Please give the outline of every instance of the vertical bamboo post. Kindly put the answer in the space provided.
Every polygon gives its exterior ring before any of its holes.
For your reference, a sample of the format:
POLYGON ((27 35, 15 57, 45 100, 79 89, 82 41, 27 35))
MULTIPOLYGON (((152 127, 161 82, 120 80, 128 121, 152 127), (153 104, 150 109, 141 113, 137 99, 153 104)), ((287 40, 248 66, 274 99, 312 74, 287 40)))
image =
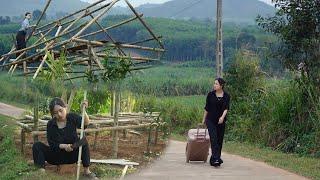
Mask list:
POLYGON ((21 153, 24 154, 24 151, 25 147, 24 149, 25 145, 26 133, 24 128, 22 128, 21 131, 21 153))
MULTIPOLYGON (((118 122, 120 107, 120 93, 118 89, 116 92, 115 90, 115 103, 114 120, 114 127, 117 127, 118 126, 118 122)), ((112 152, 113 158, 117 158, 118 152, 118 140, 119 132, 116 130, 114 130, 113 133, 113 143, 112 152)), ((117 84, 117 89, 119 88, 117 84)))
POLYGON ((126 139, 127 137, 127 132, 128 132, 125 128, 123 131, 123 138, 126 139))
POLYGON ((154 144, 155 145, 157 145, 158 141, 158 136, 159 132, 158 134, 159 128, 159 126, 156 126, 155 131, 154 144))
MULTIPOLYGON (((80 174, 81 157, 82 155, 82 146, 80 146, 79 149, 78 157, 77 166, 77 175, 76 179, 79 180, 80 174)), ((83 106, 82 107, 82 117, 81 126, 80 139, 83 138, 84 134, 84 125, 85 113, 86 115, 85 108, 87 107, 83 106)), ((87 97, 87 91, 85 91, 84 94, 84 101, 86 101, 87 97)))
POLYGON ((152 126, 149 126, 148 131, 148 136, 147 145, 147 149, 146 151, 149 155, 150 153, 151 139, 152 126))
POLYGON ((97 143, 99 132, 95 132, 94 139, 93 149, 95 152, 97 143))
MULTIPOLYGON (((33 116, 34 124, 33 131, 38 131, 39 127, 39 102, 37 97, 36 99, 36 103, 34 109, 34 118, 33 116)), ((33 136, 34 142, 38 142, 39 141, 38 136, 39 135, 36 135, 34 137, 33 136)))

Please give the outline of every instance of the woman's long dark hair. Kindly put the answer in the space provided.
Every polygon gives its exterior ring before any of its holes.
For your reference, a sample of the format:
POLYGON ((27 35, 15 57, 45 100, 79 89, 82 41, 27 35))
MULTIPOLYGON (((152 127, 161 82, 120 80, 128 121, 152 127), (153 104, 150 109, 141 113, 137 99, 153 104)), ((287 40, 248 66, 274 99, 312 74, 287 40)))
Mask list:
POLYGON ((67 107, 65 103, 61 98, 56 97, 52 99, 49 105, 49 109, 52 116, 53 116, 53 113, 55 105, 58 105, 65 108, 67 107))
POLYGON ((226 81, 222 78, 219 77, 219 78, 214 79, 217 80, 219 83, 221 87, 222 85, 222 88, 223 90, 226 83, 226 81))

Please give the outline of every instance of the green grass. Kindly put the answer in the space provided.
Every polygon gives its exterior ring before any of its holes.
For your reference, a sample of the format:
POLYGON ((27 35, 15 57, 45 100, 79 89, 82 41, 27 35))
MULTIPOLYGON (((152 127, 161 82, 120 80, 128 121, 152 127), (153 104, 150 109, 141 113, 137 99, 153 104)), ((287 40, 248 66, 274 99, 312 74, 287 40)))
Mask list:
POLYGON ((14 128, 13 124, 10 120, 10 118, 0 115, 0 129, 1 127, 0 135, 1 139, 0 144, 0 179, 15 179, 21 177, 22 177, 29 171, 33 169, 33 168, 29 166, 23 158, 21 154, 16 148, 14 142, 13 136, 14 128))
POLYGON ((253 145, 248 143, 233 142, 229 141, 224 144, 223 152, 224 151, 232 154, 236 154, 248 158, 264 162, 275 167, 281 168, 300 175, 314 179, 320 179, 320 158, 302 157, 297 154, 290 154, 284 153, 277 151, 275 151, 270 148, 261 147, 257 145, 253 145))
POLYGON ((175 64, 171 65, 160 66, 135 73, 132 77, 125 79, 126 88, 134 93, 139 94, 145 94, 159 96, 175 96, 198 95, 206 94, 206 93, 213 83, 214 72, 213 68, 201 67, 184 67, 183 68, 184 64, 175 64))
MULTIPOLYGON (((289 154, 277 151, 275 151, 270 148, 262 147, 258 145, 254 145, 249 143, 243 143, 230 141, 226 141, 223 146, 223 151, 232 154, 240 155, 240 156, 258 161, 264 162, 272 166, 287 170, 293 173, 306 177, 313 179, 320 179, 320 159, 316 158, 306 157, 302 157, 296 154, 289 154)), ((171 134, 171 139, 179 141, 186 141, 186 136, 178 134, 171 134)))

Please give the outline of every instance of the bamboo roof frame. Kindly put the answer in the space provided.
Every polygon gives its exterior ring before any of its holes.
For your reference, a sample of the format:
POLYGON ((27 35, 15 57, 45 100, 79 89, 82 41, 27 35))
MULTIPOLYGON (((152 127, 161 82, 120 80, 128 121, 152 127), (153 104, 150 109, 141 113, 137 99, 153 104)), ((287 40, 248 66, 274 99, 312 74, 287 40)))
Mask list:
MULTIPOLYGON (((100 0, 88 6, 68 15, 40 26, 40 23, 46 11, 50 8, 51 0, 47 0, 47 2, 40 17, 31 29, 31 35, 26 39, 28 40, 32 37, 36 38, 36 41, 24 49, 17 50, 14 45, 8 53, 1 55, 0 62, 0 67, 9 69, 8 73, 13 74, 17 67, 23 66, 24 71, 22 75, 27 76, 31 76, 34 80, 43 69, 48 69, 46 66, 49 52, 55 57, 59 57, 61 48, 65 53, 67 61, 66 65, 73 66, 81 65, 89 68, 94 71, 105 70, 100 59, 109 58, 114 58, 128 59, 132 61, 133 66, 130 70, 136 70, 145 69, 151 67, 150 65, 144 65, 145 63, 159 61, 159 53, 166 52, 161 41, 162 36, 157 36, 142 18, 144 14, 139 14, 130 3, 129 0, 100 0), (138 21, 149 34, 150 38, 134 41, 136 42, 123 42, 115 40, 108 31, 112 29, 120 27, 134 21, 138 21), (112 25, 105 27, 98 20, 107 14, 113 6, 121 1, 124 1, 132 12, 134 16, 112 25), (135 52, 137 50, 149 55, 131 57, 127 52, 135 52), (102 48, 111 48, 114 53, 106 53, 102 48), (105 39, 99 39, 95 36, 103 32, 105 39), (157 57, 144 57, 151 56, 149 52, 153 52, 157 53, 157 57), (142 43, 154 41, 153 47, 151 47, 149 42, 146 46, 142 43), (18 53, 21 54, 12 60, 12 56, 18 53), (97 27, 93 30, 88 28, 94 25, 97 27), (28 71, 31 69, 35 69, 35 71, 28 71), (36 63, 38 67, 33 67, 36 63)), ((85 71, 78 71, 74 73, 72 71, 67 74, 78 74, 85 73, 85 71)), ((73 79, 82 78, 85 76, 82 75, 74 77, 68 77, 68 79, 73 79)))

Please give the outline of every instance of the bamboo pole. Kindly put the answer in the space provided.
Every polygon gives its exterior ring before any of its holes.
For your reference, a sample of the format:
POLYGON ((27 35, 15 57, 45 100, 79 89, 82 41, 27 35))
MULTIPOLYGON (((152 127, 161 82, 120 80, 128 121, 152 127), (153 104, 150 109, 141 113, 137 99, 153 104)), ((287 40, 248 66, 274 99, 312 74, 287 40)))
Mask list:
MULTIPOLYGON (((85 110, 86 107, 83 104, 82 109, 82 117, 81 126, 80 139, 82 139, 84 135, 84 122, 86 113, 85 110)), ((77 180, 79 180, 80 174, 81 159, 82 153, 82 146, 80 146, 79 149, 78 157, 77 168, 77 180)), ((84 94, 84 101, 88 100, 87 99, 87 91, 85 91, 84 94)))
MULTIPOLYGON (((116 43, 114 39, 111 37, 107 31, 107 30, 104 29, 103 26, 99 25, 101 24, 97 22, 99 21, 95 21, 95 22, 99 27, 106 35, 111 41, 111 42, 115 44, 116 43)), ((116 46, 117 50, 120 56, 122 54, 123 55, 127 55, 125 53, 120 47, 116 46)), ((90 15, 93 20, 95 18, 91 15, 90 15)))
POLYGON ((20 136, 21 140, 21 153, 24 154, 25 145, 26 133, 24 128, 22 128, 21 131, 21 138, 20 136))
POLYGON ((99 132, 95 132, 94 139, 93 149, 95 152, 97 144, 97 143, 99 132))
MULTIPOLYGON (((37 97, 36 98, 36 104, 34 108, 34 119, 33 117, 34 122, 33 131, 38 131, 39 121, 38 122, 39 116, 39 104, 38 100, 39 101, 37 97)), ((38 142, 39 141, 38 136, 33 136, 34 142, 38 142)))
POLYGON ((137 57, 131 56, 133 57, 129 56, 119 56, 109 55, 101 53, 97 53, 97 56, 100 57, 104 57, 117 58, 130 59, 135 60, 150 61, 159 61, 159 59, 155 59, 142 57, 137 57))
POLYGON ((102 16, 108 11, 109 11, 114 4, 120 0, 113 0, 109 6, 105 9, 98 15, 93 19, 84 27, 70 39, 76 38, 80 35, 90 26, 97 20, 102 16))
POLYGON ((74 89, 72 89, 69 97, 68 101, 67 105, 68 104, 67 108, 67 112, 69 113, 74 99, 76 92, 76 90, 74 89))
MULTIPOLYGON (((102 132, 106 131, 110 131, 128 129, 136 129, 143 128, 151 126, 155 126, 158 124, 152 123, 144 123, 146 124, 132 125, 125 126, 111 127, 106 127, 95 129, 85 129, 84 132, 87 133, 102 132)), ((48 133, 45 131, 33 131, 32 133, 33 137, 35 135, 45 135, 48 133)), ((78 131, 77 129, 77 133, 80 133, 79 129, 78 131)))
POLYGON ((98 46, 103 46, 106 44, 108 45, 106 46, 113 47, 119 46, 120 47, 127 48, 138 49, 152 51, 163 52, 166 50, 158 48, 153 48, 141 46, 126 44, 108 44, 103 42, 97 41, 93 41, 76 38, 73 38, 72 41, 75 41, 81 43, 87 43, 98 46))
POLYGON ((37 28, 37 30, 39 30, 51 25, 57 22, 59 22, 71 17, 73 17, 73 16, 86 10, 99 4, 107 0, 100 0, 96 2, 91 4, 91 5, 88 6, 73 13, 63 17, 59 19, 54 22, 48 23, 42 26, 37 28))
POLYGON ((36 23, 34 28, 32 30, 31 34, 35 31, 40 22, 48 8, 52 0, 48 0, 45 6, 45 7, 42 12, 39 18, 36 23))
POLYGON ((104 67, 101 63, 98 56, 96 54, 93 50, 93 48, 90 48, 91 53, 93 57, 92 56, 93 59, 97 64, 101 70, 104 70, 104 67))
POLYGON ((35 79, 42 68, 48 56, 48 52, 47 52, 40 64, 35 73, 33 77, 33 79, 35 79))
MULTIPOLYGON (((137 41, 130 43, 127 44, 134 45, 139 44, 150 41, 155 40, 155 38, 148 38, 150 39, 140 40, 142 41, 137 41)), ((158 36, 158 39, 161 39, 162 37, 163 36, 158 36)))
MULTIPOLYGON (((45 51, 45 48, 44 48, 40 50, 41 51, 37 53, 26 58, 10 63, 9 64, 1 65, 0 66, 1 67, 13 65, 21 63, 25 61, 31 61, 29 60, 40 55, 45 51)), ((70 42, 68 41, 70 40, 67 40, 63 41, 54 46, 50 47, 51 48, 46 47, 48 51, 52 49, 56 48, 60 46, 62 46, 70 42)))
MULTIPOLYGON (((95 9, 88 13, 86 13, 84 17, 89 16, 87 15, 92 14, 99 11, 108 6, 108 4, 106 5, 101 6, 96 9, 95 9)), ((71 19, 71 20, 61 23, 61 21, 57 20, 54 22, 60 25, 61 26, 67 25, 75 21, 77 19, 71 19)), ((43 31, 47 31, 51 29, 51 27, 48 28, 44 30, 42 30, 43 31)), ((35 34, 36 37, 39 33, 40 32, 36 33, 35 34)), ((41 29, 40 31, 41 33, 41 29)))
POLYGON ((14 121, 16 125, 20 126, 21 128, 31 132, 32 130, 29 126, 28 124, 27 126, 27 124, 16 121, 14 121))
MULTIPOLYGON (((115 105, 114 116, 114 127, 118 127, 119 123, 118 121, 119 119, 120 103, 120 91, 116 90, 118 91, 115 91, 115 97, 114 101, 115 105)), ((112 136, 113 141, 112 150, 112 154, 113 158, 117 158, 118 156, 118 145, 119 135, 119 131, 115 130, 114 129, 112 136)))
MULTIPOLYGON (((65 28, 62 32, 62 34, 66 32, 76 23, 82 18, 86 15, 86 13, 82 15, 77 18, 65 28)), ((61 25, 60 27, 62 27, 61 25)))
MULTIPOLYGON (((62 37, 75 31, 80 28, 82 28, 82 26, 84 26, 88 23, 84 23, 84 24, 69 31, 64 33, 64 34, 61 33, 60 35, 53 37, 45 41, 41 42, 37 44, 35 43, 31 46, 27 47, 23 49, 18 50, 4 54, 1 56, 4 57, 9 56, 14 54, 23 52, 29 50, 33 49, 46 43, 57 39, 58 38, 62 37)), ((71 40, 65 40, 69 42, 71 40)), ((39 41, 38 39, 37 43, 39 41)), ((63 42, 65 42, 64 40, 63 42)))
MULTIPOLYGON (((123 56, 119 56, 109 55, 102 53, 97 53, 96 55, 99 57, 107 58, 105 57, 114 58, 118 59, 116 58, 128 59, 140 61, 160 61, 159 59, 155 59, 142 57, 137 57, 123 56)), ((80 63, 86 61, 90 60, 88 59, 90 58, 85 58, 78 60, 70 61, 67 63, 68 65, 73 64, 80 63)))
MULTIPOLYGON (((128 19, 114 25, 108 27, 104 29, 105 30, 107 31, 114 28, 118 27, 124 24, 128 23, 137 19, 139 17, 133 17, 129 19, 128 19)), ((98 34, 99 33, 103 32, 103 30, 98 30, 99 31, 97 31, 83 35, 82 35, 77 38, 83 38, 98 34)), ((141 14, 138 16, 142 17, 143 15, 141 14)))
POLYGON ((146 151, 149 155, 150 153, 151 139, 151 137, 152 127, 150 126, 148 130, 148 136, 147 145, 147 149, 146 151))
POLYGON ((148 26, 139 15, 135 10, 131 4, 130 4, 128 0, 125 0, 125 1, 134 14, 135 14, 143 25, 149 32, 153 37, 154 38, 157 40, 161 48, 164 49, 164 47, 162 43, 161 42, 157 37, 148 26))

